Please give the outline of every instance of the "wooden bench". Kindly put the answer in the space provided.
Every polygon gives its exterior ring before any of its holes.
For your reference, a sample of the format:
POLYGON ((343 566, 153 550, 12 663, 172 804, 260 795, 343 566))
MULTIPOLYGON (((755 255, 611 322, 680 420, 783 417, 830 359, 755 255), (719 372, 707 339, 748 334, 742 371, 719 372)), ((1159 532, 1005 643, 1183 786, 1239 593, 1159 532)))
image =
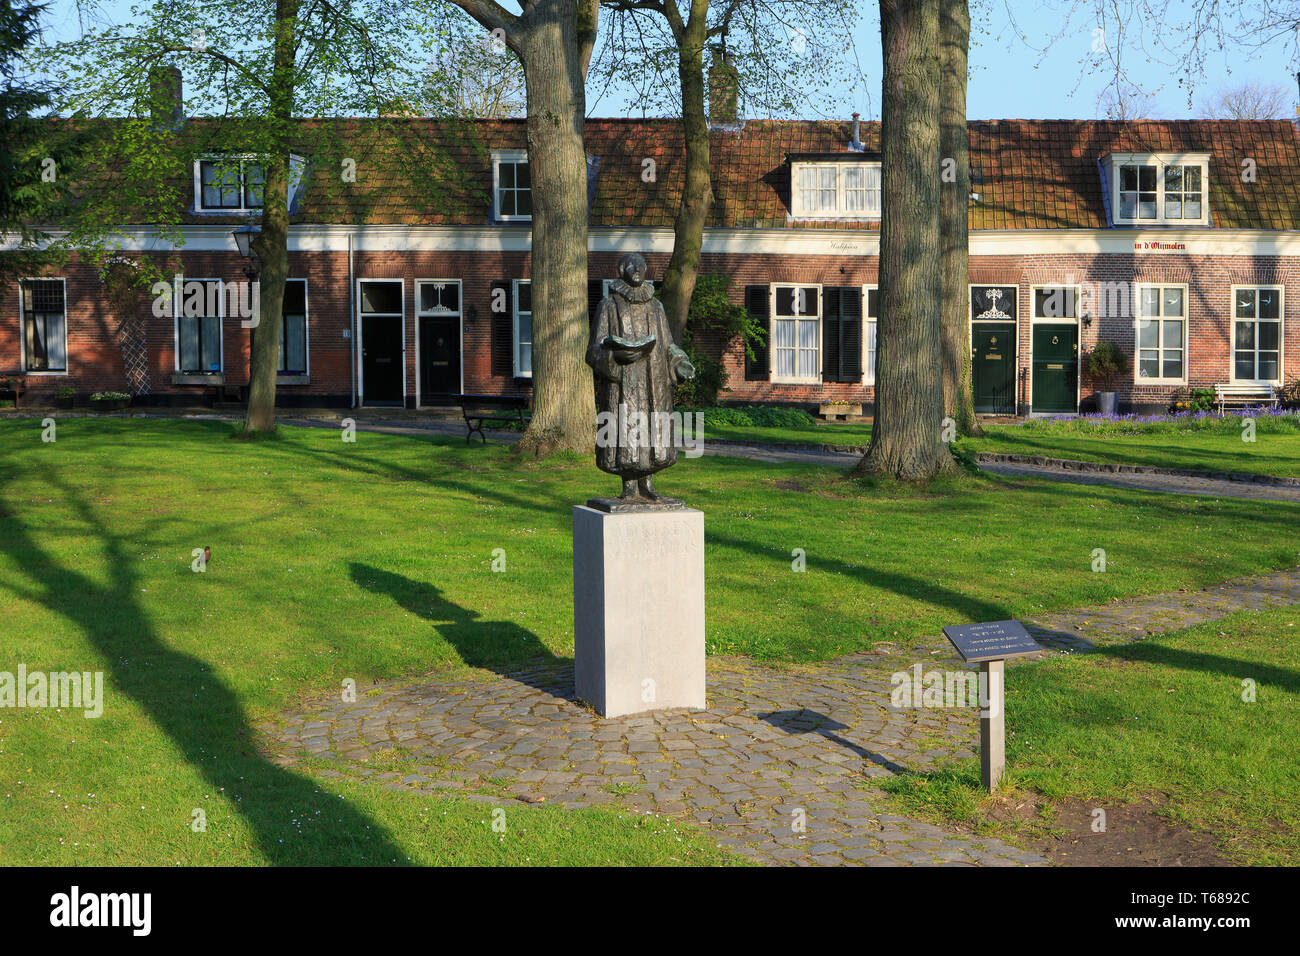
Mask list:
POLYGON ((25 373, 20 371, 8 372, 0 371, 0 382, 4 383, 0 387, 0 393, 12 393, 14 397, 14 409, 21 408, 21 398, 25 391, 25 373))
POLYGON ((517 424, 522 427, 526 426, 531 415, 528 405, 529 399, 525 396, 468 394, 460 394, 452 397, 461 407, 467 427, 467 444, 472 442, 472 435, 477 432, 485 445, 484 425, 488 423, 517 424))
POLYGON ((1269 385, 1241 384, 1217 384, 1215 388, 1215 397, 1221 415, 1226 406, 1242 407, 1271 406, 1276 404, 1277 400, 1273 387, 1269 385))

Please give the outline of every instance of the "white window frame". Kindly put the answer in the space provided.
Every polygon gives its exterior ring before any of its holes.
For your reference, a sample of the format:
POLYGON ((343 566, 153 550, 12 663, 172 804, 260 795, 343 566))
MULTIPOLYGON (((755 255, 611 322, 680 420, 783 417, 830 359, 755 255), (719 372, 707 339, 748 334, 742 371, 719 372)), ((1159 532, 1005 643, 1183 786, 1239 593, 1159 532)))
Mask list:
POLYGON ((883 200, 882 187, 878 185, 875 189, 866 188, 868 200, 874 191, 877 198, 874 210, 852 211, 847 210, 847 191, 843 169, 858 168, 875 171, 879 183, 881 161, 836 161, 832 162, 800 161, 791 164, 791 212, 793 219, 828 220, 878 221, 881 217, 881 207, 883 200), (821 169, 831 167, 836 168, 836 205, 834 212, 806 210, 803 203, 800 176, 804 169, 821 169))
MULTIPOLYGON (((492 152, 492 166, 493 186, 492 201, 493 213, 496 220, 502 222, 532 222, 532 214, 524 215, 516 214, 506 215, 501 212, 501 198, 500 165, 504 163, 519 164, 517 163, 529 164, 528 150, 501 150, 492 152)), ((530 185, 528 191, 531 199, 531 167, 530 170, 530 185)), ((516 186, 514 191, 519 192, 516 186)))
POLYGON ((28 276, 20 279, 18 288, 19 308, 19 334, 21 375, 26 376, 55 377, 69 375, 72 362, 68 347, 68 301, 65 277, 43 276, 28 276), (26 325, 26 317, 22 284, 30 281, 58 281, 62 284, 63 307, 63 344, 64 366, 63 370, 33 370, 28 368, 26 325))
POLYGON ((237 215, 260 214, 265 206, 265 166, 261 167, 263 171, 263 206, 252 207, 245 204, 247 188, 245 180, 245 164, 260 165, 258 157, 252 154, 211 154, 197 158, 193 164, 194 208, 196 213, 223 215, 237 215), (236 207, 208 207, 203 204, 203 193, 201 167, 202 163, 225 163, 233 166, 236 161, 240 164, 240 205, 236 207))
MULTIPOLYGON (((1285 291, 1282 285, 1242 283, 1230 286, 1229 316, 1231 321, 1230 334, 1229 365, 1229 381, 1234 384, 1279 385, 1285 378, 1285 291), (1246 379, 1238 378, 1236 371, 1236 325, 1240 322, 1273 322, 1277 322, 1279 328, 1278 367, 1278 377, 1273 379, 1262 379, 1256 378, 1246 379), (1266 291, 1276 291, 1279 296, 1279 314, 1276 320, 1258 318, 1258 299, 1256 299, 1256 317, 1249 319, 1238 318, 1236 311, 1236 295, 1239 290, 1266 291)), ((1256 370, 1258 370, 1258 348, 1256 348, 1256 370)), ((1258 329, 1256 333, 1258 345, 1258 329)))
POLYGON ((1132 367, 1134 385, 1152 384, 1157 385, 1187 385, 1190 361, 1189 347, 1189 288, 1188 284, 1147 282, 1134 284, 1133 323, 1134 351, 1132 367), (1177 378, 1163 376, 1166 348, 1164 341, 1164 322, 1175 318, 1163 314, 1163 289, 1181 289, 1183 314, 1177 319, 1182 322, 1181 362, 1182 376, 1177 378), (1158 320, 1157 345, 1160 376, 1141 376, 1140 371, 1142 347, 1140 343, 1140 322, 1158 320), (1149 289, 1159 290, 1158 298, 1161 314, 1155 317, 1141 315, 1143 291, 1149 289))
POLYGON ((769 342, 770 382, 778 384, 822 384, 822 361, 824 353, 822 339, 824 328, 823 323, 822 284, 813 282, 774 282, 769 284, 769 342), (804 289, 815 290, 813 296, 817 309, 817 340, 815 365, 816 371, 812 377, 801 377, 797 375, 798 363, 798 321, 808 321, 807 317, 789 316, 777 316, 776 307, 778 289, 804 289), (778 321, 796 321, 795 338, 795 376, 783 377, 777 375, 776 325, 778 321))
MULTIPOLYGON (((224 337, 226 294, 226 281, 217 277, 196 277, 177 275, 173 283, 174 365, 175 373, 181 375, 225 376, 224 352, 224 337), (179 321, 183 318, 184 288, 188 282, 216 282, 218 286, 219 369, 215 372, 210 370, 190 371, 182 371, 180 362, 181 348, 179 321)), ((200 343, 199 354, 201 360, 202 350, 200 343)))
MULTIPOLYGON (((519 320, 522 313, 519 307, 519 288, 524 285, 529 286, 531 295, 531 279, 513 279, 512 284, 512 359, 514 378, 532 378, 532 355, 533 337, 531 333, 528 343, 529 351, 529 371, 521 372, 521 344, 519 330, 519 320)), ((530 331, 532 328, 532 318, 535 313, 531 310, 526 313, 529 317, 530 331)))
POLYGON ((876 292, 878 304, 879 298, 878 284, 864 284, 862 288, 862 353, 863 385, 876 385, 875 362, 869 359, 870 355, 878 349, 878 338, 875 339, 877 348, 869 348, 869 344, 878 333, 879 314, 874 318, 869 317, 869 310, 870 292, 876 292), (874 327, 874 332, 869 335, 869 327, 874 327))
POLYGON ((1112 220, 1117 225, 1147 226, 1157 225, 1206 226, 1210 225, 1209 153, 1164 153, 1156 154, 1123 153, 1110 155, 1111 182, 1110 189, 1112 220), (1197 218, 1170 218, 1166 216, 1165 169, 1170 166, 1198 166, 1201 172, 1201 216, 1197 218), (1120 203, 1122 166, 1153 166, 1156 171, 1156 194, 1157 214, 1155 218, 1122 217, 1120 203))
MULTIPOLYGON (((309 279, 289 277, 286 281, 286 287, 288 282, 302 282, 304 287, 304 340, 305 370, 300 372, 277 371, 277 376, 291 378, 301 376, 310 378, 311 351, 310 346, 310 288, 309 279)), ((280 320, 281 335, 284 326, 283 305, 280 320)), ((281 347, 280 361, 284 361, 284 351, 281 347)))
POLYGON ((459 386, 460 393, 464 393, 464 288, 463 281, 459 279, 429 278, 416 278, 415 283, 415 323, 416 373, 415 396, 417 408, 424 407, 420 404, 422 393, 421 360, 422 350, 420 319, 426 317, 455 317, 457 321, 457 333, 461 352, 459 386), (459 286, 458 298, 459 308, 458 312, 432 310, 426 311, 421 308, 421 288, 425 285, 453 285, 459 286))

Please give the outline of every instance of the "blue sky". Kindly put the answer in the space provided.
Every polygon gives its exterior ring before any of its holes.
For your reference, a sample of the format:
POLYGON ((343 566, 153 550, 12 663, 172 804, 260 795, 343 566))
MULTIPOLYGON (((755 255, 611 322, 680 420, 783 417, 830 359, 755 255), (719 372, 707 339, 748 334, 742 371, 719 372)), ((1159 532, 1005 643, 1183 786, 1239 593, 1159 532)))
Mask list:
MULTIPOLYGON (((1113 79, 1113 69, 1097 67, 1101 39, 1094 10, 1099 0, 1049 0, 1045 2, 1013 3, 1008 0, 986 0, 972 3, 973 33, 968 109, 970 118, 1091 118, 1104 115, 1097 98, 1113 79)), ((1158 30, 1138 16, 1129 16, 1121 44, 1113 18, 1107 29, 1106 47, 1122 50, 1121 60, 1131 82, 1147 97, 1140 115, 1165 118, 1194 117, 1205 94, 1250 82, 1283 87, 1287 96, 1287 115, 1293 114, 1298 97, 1295 74, 1299 66, 1289 37, 1252 49, 1233 42, 1201 59, 1204 77, 1197 79, 1192 109, 1180 84, 1176 52, 1159 49, 1159 40, 1175 34, 1193 3, 1186 0, 1169 0, 1169 14, 1158 30)), ((856 109, 868 118, 879 118, 880 50, 876 2, 860 0, 861 20, 855 35, 855 53, 864 75, 858 89, 846 89, 807 110, 808 116, 843 115, 856 109)), ((75 0, 54 0, 45 16, 48 38, 75 36, 78 23, 75 0)), ((614 93, 593 104, 592 115, 613 116, 628 112, 628 97, 614 93)), ((107 0, 97 7, 106 18, 128 18, 130 2, 107 0)), ((1134 0, 1105 0, 1108 8, 1126 10, 1134 0)))

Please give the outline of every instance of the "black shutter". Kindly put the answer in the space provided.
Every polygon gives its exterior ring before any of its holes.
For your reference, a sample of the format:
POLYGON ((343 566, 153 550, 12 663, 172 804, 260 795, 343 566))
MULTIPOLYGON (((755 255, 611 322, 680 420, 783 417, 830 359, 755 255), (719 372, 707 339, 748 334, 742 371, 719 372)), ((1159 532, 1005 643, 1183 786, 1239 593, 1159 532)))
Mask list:
POLYGON ((489 305, 491 340, 491 368, 493 376, 511 378, 514 370, 513 316, 512 307, 512 284, 510 280, 498 280, 491 283, 489 305))
POLYGON ((750 359, 747 351, 745 365, 745 380, 770 380, 770 338, 771 334, 769 318, 769 289, 767 285, 746 286, 745 293, 746 308, 751 319, 761 326, 765 333, 764 342, 752 344, 754 358, 750 359))
POLYGON ((862 292, 859 287, 842 287, 840 291, 840 382, 861 383, 863 376, 862 362, 863 340, 863 307, 862 292))
POLYGON ((841 324, 841 289, 834 287, 823 288, 822 304, 822 378, 824 382, 841 382, 842 345, 841 324))
POLYGON ((589 279, 588 286, 589 325, 594 330, 598 311, 600 304, 603 299, 603 280, 597 279, 589 279))

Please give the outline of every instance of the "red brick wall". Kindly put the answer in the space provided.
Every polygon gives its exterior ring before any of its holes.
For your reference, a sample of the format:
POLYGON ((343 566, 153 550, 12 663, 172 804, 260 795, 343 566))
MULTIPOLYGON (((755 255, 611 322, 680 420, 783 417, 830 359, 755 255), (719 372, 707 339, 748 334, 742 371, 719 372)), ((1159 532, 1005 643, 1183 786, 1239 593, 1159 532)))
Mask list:
MULTIPOLYGON (((1209 386, 1231 378, 1231 285, 1255 283, 1284 286, 1284 368, 1287 379, 1300 374, 1300 260, 1277 257, 1237 257, 1142 253, 1135 255, 1024 255, 971 257, 971 282, 1019 285, 1019 366, 1029 366, 1031 289, 1035 284, 1120 281, 1184 283, 1188 288, 1190 386, 1209 386)), ((405 292, 406 377, 408 401, 414 401, 416 381, 415 279, 443 278, 462 281, 464 388, 471 392, 510 393, 529 390, 527 384, 493 374, 491 355, 491 286, 494 281, 528 277, 529 254, 498 252, 357 252, 354 257, 356 279, 401 278, 405 292)), ((292 253, 290 275, 308 280, 310 384, 281 386, 281 395, 298 403, 347 400, 352 388, 350 324, 347 254, 341 253, 292 253)), ((47 396, 64 383, 73 385, 83 396, 93 391, 127 388, 114 317, 92 269, 76 261, 56 273, 67 280, 69 374, 30 377, 27 382, 35 397, 47 396)), ((746 285, 791 282, 852 286, 877 282, 875 257, 748 254, 705 254, 701 271, 730 275, 732 300, 742 304, 746 285)), ((716 342, 730 380, 723 400, 735 402, 813 402, 824 399, 873 400, 872 387, 854 384, 785 385, 745 381, 743 349, 737 340, 724 349, 716 342)), ((173 320, 150 315, 151 296, 141 293, 138 307, 148 320, 152 393, 203 401, 208 391, 201 386, 174 386, 175 344, 173 320)), ((187 277, 243 281, 243 261, 232 253, 184 252, 154 259, 169 275, 181 269, 187 277)), ((17 286, 0 290, 0 372, 20 367, 17 286)), ((233 315, 224 322, 225 379, 231 385, 247 383, 249 333, 233 315)), ((1129 317, 1104 317, 1080 332, 1082 354, 1104 336, 1133 356, 1133 324, 1129 317)), ((1166 403, 1175 386, 1135 385, 1131 377, 1115 384, 1124 401, 1166 403)), ((591 278, 614 278, 617 253, 593 253, 589 261, 591 278)), ((647 255, 652 278, 663 273, 668 254, 647 255)), ((1084 371, 1081 392, 1086 399, 1096 388, 1084 371)))

